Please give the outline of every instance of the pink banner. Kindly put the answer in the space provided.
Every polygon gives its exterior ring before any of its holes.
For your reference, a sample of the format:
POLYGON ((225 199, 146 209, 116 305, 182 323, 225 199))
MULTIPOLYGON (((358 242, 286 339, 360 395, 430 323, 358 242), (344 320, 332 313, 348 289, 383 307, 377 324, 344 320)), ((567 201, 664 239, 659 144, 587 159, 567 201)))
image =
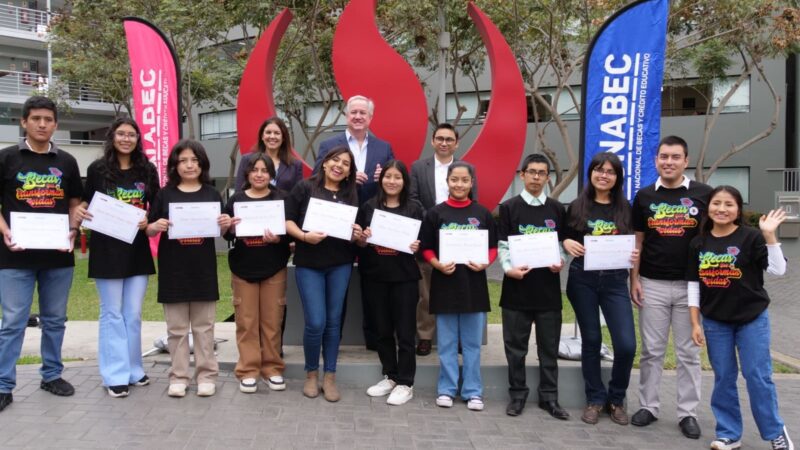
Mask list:
POLYGON ((169 152, 172 146, 180 140, 179 95, 178 74, 174 56, 162 33, 153 25, 139 18, 125 18, 123 22, 126 35, 132 76, 132 88, 134 111, 134 117, 142 132, 141 140, 145 154, 158 170, 161 185, 166 184, 166 169, 169 152))

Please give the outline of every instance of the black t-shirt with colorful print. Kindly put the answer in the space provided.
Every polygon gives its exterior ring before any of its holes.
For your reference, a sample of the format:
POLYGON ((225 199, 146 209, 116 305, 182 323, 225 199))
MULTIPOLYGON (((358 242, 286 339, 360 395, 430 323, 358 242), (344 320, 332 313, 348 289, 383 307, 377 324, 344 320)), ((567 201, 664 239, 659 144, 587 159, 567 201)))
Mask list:
MULTIPOLYGON (((618 235, 623 233, 614 219, 614 209, 612 204, 604 204, 593 201, 589 207, 589 213, 585 224, 580 230, 570 225, 570 218, 574 212, 576 203, 574 200, 567 209, 565 224, 566 224, 563 235, 564 239, 571 239, 583 244, 584 236, 618 235)), ((573 261, 583 266, 583 257, 577 257, 573 261)))
POLYGON ((709 234, 696 236, 690 244, 686 276, 687 281, 700 281, 700 308, 703 315, 717 321, 742 324, 753 320, 766 309, 770 301, 763 284, 763 273, 768 265, 768 253, 765 239, 759 230, 745 226, 740 226, 728 236, 718 237, 709 234))
POLYGON ((655 185, 647 186, 638 192, 633 203, 632 223, 635 231, 644 233, 644 240, 640 262, 640 275, 651 279, 668 280, 682 280, 686 270, 685 264, 689 243, 698 233, 700 219, 707 207, 708 200, 712 187, 691 180, 688 189, 681 187, 672 189, 661 187, 656 191, 655 185))
MULTIPOLYGON (((0 200, 2 204, 2 214, 7 224, 11 227, 10 212, 68 214, 70 199, 81 199, 83 189, 77 162, 73 156, 53 146, 50 152, 42 154, 32 152, 25 144, 13 146, 0 150, 0 200)), ((46 269, 75 266, 73 253, 54 250, 28 250, 12 253, 5 244, 0 244, 0 269, 46 269)))

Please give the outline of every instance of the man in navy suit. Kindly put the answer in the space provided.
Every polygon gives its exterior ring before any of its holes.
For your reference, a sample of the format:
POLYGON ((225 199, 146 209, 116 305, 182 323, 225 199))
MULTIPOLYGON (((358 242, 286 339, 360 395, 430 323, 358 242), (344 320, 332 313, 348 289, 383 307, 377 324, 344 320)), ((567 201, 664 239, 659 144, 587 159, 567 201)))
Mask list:
POLYGON ((372 100, 359 94, 348 99, 345 109, 347 128, 344 133, 339 134, 322 142, 319 147, 314 172, 318 171, 324 157, 331 149, 342 146, 349 147, 355 158, 356 177, 359 205, 363 204, 377 193, 377 181, 381 171, 381 167, 394 158, 391 146, 386 142, 369 133, 369 127, 374 111, 374 104, 372 100))

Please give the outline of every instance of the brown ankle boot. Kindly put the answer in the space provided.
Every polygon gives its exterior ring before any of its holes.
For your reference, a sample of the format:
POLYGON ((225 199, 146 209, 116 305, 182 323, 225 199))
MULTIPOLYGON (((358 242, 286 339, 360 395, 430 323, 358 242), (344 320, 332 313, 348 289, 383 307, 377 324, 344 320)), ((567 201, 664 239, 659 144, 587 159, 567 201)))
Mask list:
POLYGON ((340 395, 337 387, 335 383, 335 373, 331 372, 326 372, 324 375, 322 389, 325 399, 330 402, 336 402, 340 400, 340 395))
POLYGON ((318 376, 318 371, 307 371, 307 377, 303 387, 303 395, 309 398, 314 398, 319 395, 318 376))

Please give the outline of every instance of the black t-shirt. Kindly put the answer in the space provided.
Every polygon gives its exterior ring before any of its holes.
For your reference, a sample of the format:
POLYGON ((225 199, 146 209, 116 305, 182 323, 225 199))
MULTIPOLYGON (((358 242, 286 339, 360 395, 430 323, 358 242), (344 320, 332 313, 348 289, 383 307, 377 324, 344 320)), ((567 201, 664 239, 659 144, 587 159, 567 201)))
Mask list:
MULTIPOLYGON (((384 282, 399 282, 419 280, 421 276, 414 255, 379 246, 369 244, 365 247, 359 249, 359 269, 362 277, 369 277, 374 280, 384 282)), ((423 209, 415 202, 409 200, 405 208, 390 208, 385 206, 378 209, 422 221, 423 209)), ((377 198, 374 197, 361 206, 357 218, 357 222, 364 230, 370 225, 377 203, 377 198)))
MULTIPOLYGON (((303 242, 299 240, 296 241, 295 252, 293 261, 296 266, 317 269, 321 269, 346 264, 352 264, 355 256, 354 244, 348 241, 332 237, 327 237, 316 245, 303 242)), ((344 201, 341 196, 324 189, 314 190, 312 184, 313 180, 303 180, 294 186, 286 201, 286 219, 294 221, 297 226, 302 228, 309 201, 312 196, 324 200, 358 206, 358 201, 355 195, 351 202, 344 201)))
MULTIPOLYGON (((24 143, 0 150, 0 186, 3 217, 10 228, 10 212, 69 214, 69 204, 71 199, 75 198, 79 199, 82 195, 81 177, 76 160, 71 154, 59 149, 53 144, 50 152, 43 154, 34 153, 24 143)), ((19 252, 11 252, 5 244, 0 244, 0 269, 48 269, 74 266, 74 257, 72 253, 55 250, 27 250, 19 252)))
POLYGON ((662 186, 656 191, 653 184, 638 191, 632 206, 632 224, 635 231, 644 233, 644 239, 640 262, 640 275, 651 279, 668 280, 683 280, 686 270, 685 264, 690 241, 698 234, 699 222, 707 206, 708 200, 712 187, 691 180, 688 189, 682 187, 669 189, 662 186))
MULTIPOLYGON (((161 233, 158 250, 158 303, 177 303, 193 301, 215 301, 219 299, 215 245, 213 238, 168 239, 168 233, 161 233)), ((160 190, 152 203, 149 215, 149 222, 151 223, 163 218, 169 219, 169 204, 188 202, 219 202, 222 209, 222 201, 219 193, 211 185, 203 185, 198 192, 182 192, 175 186, 167 186, 160 190)))
POLYGON ((770 300, 763 286, 763 272, 768 266, 768 253, 765 239, 759 230, 745 226, 740 226, 731 235, 716 238, 712 234, 696 236, 690 244, 686 275, 687 281, 700 281, 700 308, 703 315, 717 321, 742 324, 752 321, 767 308, 770 300))
MULTIPOLYGON (((530 270, 520 281, 504 275, 500 303, 500 307, 521 311, 553 311, 562 309, 560 278, 559 273, 554 273, 547 268, 538 268, 530 270)), ((556 200, 547 197, 544 205, 534 206, 528 205, 521 196, 515 196, 500 205, 498 225, 498 240, 507 241, 509 236, 518 235, 551 232, 558 232, 560 238, 564 227, 564 206, 556 200)))
MULTIPOLYGON (((229 266, 233 274, 249 282, 259 282, 271 277, 281 270, 285 268, 289 257, 289 235, 280 236, 280 243, 265 243, 262 236, 254 236, 238 238, 232 233, 227 233, 224 238, 234 241, 234 246, 228 254, 229 266)), ((236 192, 229 200, 225 209, 226 213, 234 218, 234 205, 238 202, 249 202, 282 200, 287 196, 284 192, 272 187, 268 196, 260 198, 249 197, 244 191, 236 192)))
MULTIPOLYGON (((114 279, 125 278, 137 275, 147 275, 156 273, 148 239, 144 230, 140 230, 131 244, 92 230, 89 241, 89 253, 88 274, 89 278, 114 279)), ((121 178, 109 181, 104 173, 105 161, 96 159, 88 168, 83 200, 90 203, 95 192, 100 192, 139 208, 146 210, 159 190, 158 177, 155 167, 147 162, 147 175, 136 176, 135 171, 130 169, 121 171, 121 178)))
MULTIPOLYGON (((457 264, 454 274, 446 275, 434 269, 432 273, 430 291, 429 310, 430 314, 489 312, 490 308, 487 279, 485 271, 475 272, 463 264, 457 264)), ((454 207, 444 201, 428 210, 422 225, 421 234, 422 250, 431 250, 439 254, 439 231, 451 229, 470 230, 485 229, 489 231, 489 248, 496 248, 497 243, 496 226, 494 219, 486 208, 474 202, 465 207, 454 207)))
MULTIPOLYGON (((576 203, 574 200, 567 209, 565 220, 565 226, 563 234, 563 239, 572 239, 582 244, 586 235, 594 236, 623 234, 625 230, 620 230, 618 224, 614 223, 613 204, 604 204, 593 201, 589 207, 589 214, 587 220, 583 226, 578 229, 570 225, 570 218, 575 214, 579 214, 575 210, 576 203)), ((577 257, 573 261, 583 266, 583 257, 577 257)))

